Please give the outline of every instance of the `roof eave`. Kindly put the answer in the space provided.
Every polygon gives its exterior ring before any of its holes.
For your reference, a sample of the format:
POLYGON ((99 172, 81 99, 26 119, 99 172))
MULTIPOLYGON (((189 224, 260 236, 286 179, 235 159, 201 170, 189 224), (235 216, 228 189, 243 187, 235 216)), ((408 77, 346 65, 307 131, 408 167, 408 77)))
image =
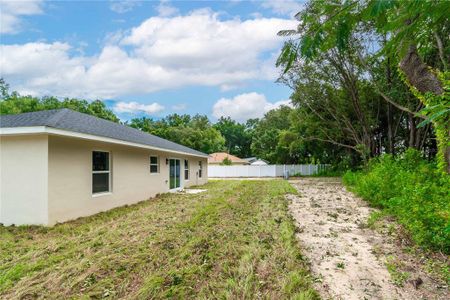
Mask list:
POLYGON ((128 146, 153 150, 172 153, 198 157, 204 158, 208 158, 208 154, 203 154, 203 155, 185 152, 181 151, 177 151, 164 148, 156 147, 138 143, 130 142, 122 140, 112 138, 77 132, 59 129, 54 128, 46 126, 30 126, 28 127, 10 127, 0 128, 0 136, 26 135, 39 134, 45 134, 61 136, 76 138, 87 140, 97 141, 128 146))

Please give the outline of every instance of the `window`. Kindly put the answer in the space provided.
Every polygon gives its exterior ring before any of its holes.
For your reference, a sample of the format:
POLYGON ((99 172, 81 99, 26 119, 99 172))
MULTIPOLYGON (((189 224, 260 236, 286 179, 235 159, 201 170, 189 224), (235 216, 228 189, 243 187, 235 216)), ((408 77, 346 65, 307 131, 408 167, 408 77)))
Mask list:
POLYGON ((158 173, 159 171, 159 160, 157 156, 150 156, 150 173, 158 173))
POLYGON ((198 175, 199 173, 199 178, 202 178, 202 161, 199 161, 199 170, 198 175))
POLYGON ((184 178, 185 180, 189 180, 189 162, 188 160, 184 160, 184 178))
POLYGON ((93 151, 92 158, 92 175, 93 173, 92 182, 92 193, 94 194, 99 193, 110 192, 110 177, 111 173, 110 170, 110 157, 109 152, 93 151))

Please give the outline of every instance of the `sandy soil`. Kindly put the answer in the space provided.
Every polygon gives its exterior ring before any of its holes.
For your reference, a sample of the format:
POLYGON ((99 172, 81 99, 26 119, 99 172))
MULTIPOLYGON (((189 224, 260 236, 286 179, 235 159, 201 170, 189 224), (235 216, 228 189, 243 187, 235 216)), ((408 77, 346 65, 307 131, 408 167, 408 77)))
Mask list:
POLYGON ((402 250, 391 236, 369 229, 365 225, 370 214, 374 209, 368 207, 366 203, 346 190, 338 179, 328 178, 308 178, 289 181, 299 192, 299 196, 289 195, 291 202, 290 209, 298 227, 298 237, 316 280, 316 287, 325 299, 450 299, 449 289, 442 282, 438 282, 430 277, 424 272, 420 262, 416 257, 410 256, 402 250), (396 266, 393 270, 388 271, 388 265, 396 266))

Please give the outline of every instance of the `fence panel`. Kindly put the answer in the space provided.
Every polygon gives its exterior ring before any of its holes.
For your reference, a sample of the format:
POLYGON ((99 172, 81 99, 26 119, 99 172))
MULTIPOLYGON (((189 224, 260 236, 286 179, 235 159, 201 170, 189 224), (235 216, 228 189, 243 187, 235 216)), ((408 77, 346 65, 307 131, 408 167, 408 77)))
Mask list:
POLYGON ((305 176, 317 174, 321 170, 323 170, 327 167, 324 165, 235 165, 231 166, 213 165, 208 165, 208 176, 211 177, 225 178, 228 177, 281 177, 285 176, 286 172, 291 176, 297 175, 301 175, 305 176))

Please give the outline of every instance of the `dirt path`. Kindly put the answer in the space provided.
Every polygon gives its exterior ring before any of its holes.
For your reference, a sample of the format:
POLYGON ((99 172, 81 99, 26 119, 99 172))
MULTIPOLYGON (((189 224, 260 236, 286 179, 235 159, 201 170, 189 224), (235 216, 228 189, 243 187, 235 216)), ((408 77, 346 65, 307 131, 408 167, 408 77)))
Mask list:
POLYGON ((309 261, 317 283, 316 287, 325 299, 450 299, 448 288, 442 287, 418 268, 418 264, 413 257, 405 257, 405 253, 395 245, 393 239, 366 227, 368 217, 373 210, 363 201, 346 191, 338 179, 328 178, 309 178, 289 181, 299 192, 299 196, 288 196, 292 201, 290 205, 291 212, 299 228, 298 237, 302 245, 303 252, 309 261), (403 272, 395 268, 400 265, 397 259, 401 260, 402 268, 409 272, 403 272), (410 266, 405 266, 404 261, 410 262, 410 266))

